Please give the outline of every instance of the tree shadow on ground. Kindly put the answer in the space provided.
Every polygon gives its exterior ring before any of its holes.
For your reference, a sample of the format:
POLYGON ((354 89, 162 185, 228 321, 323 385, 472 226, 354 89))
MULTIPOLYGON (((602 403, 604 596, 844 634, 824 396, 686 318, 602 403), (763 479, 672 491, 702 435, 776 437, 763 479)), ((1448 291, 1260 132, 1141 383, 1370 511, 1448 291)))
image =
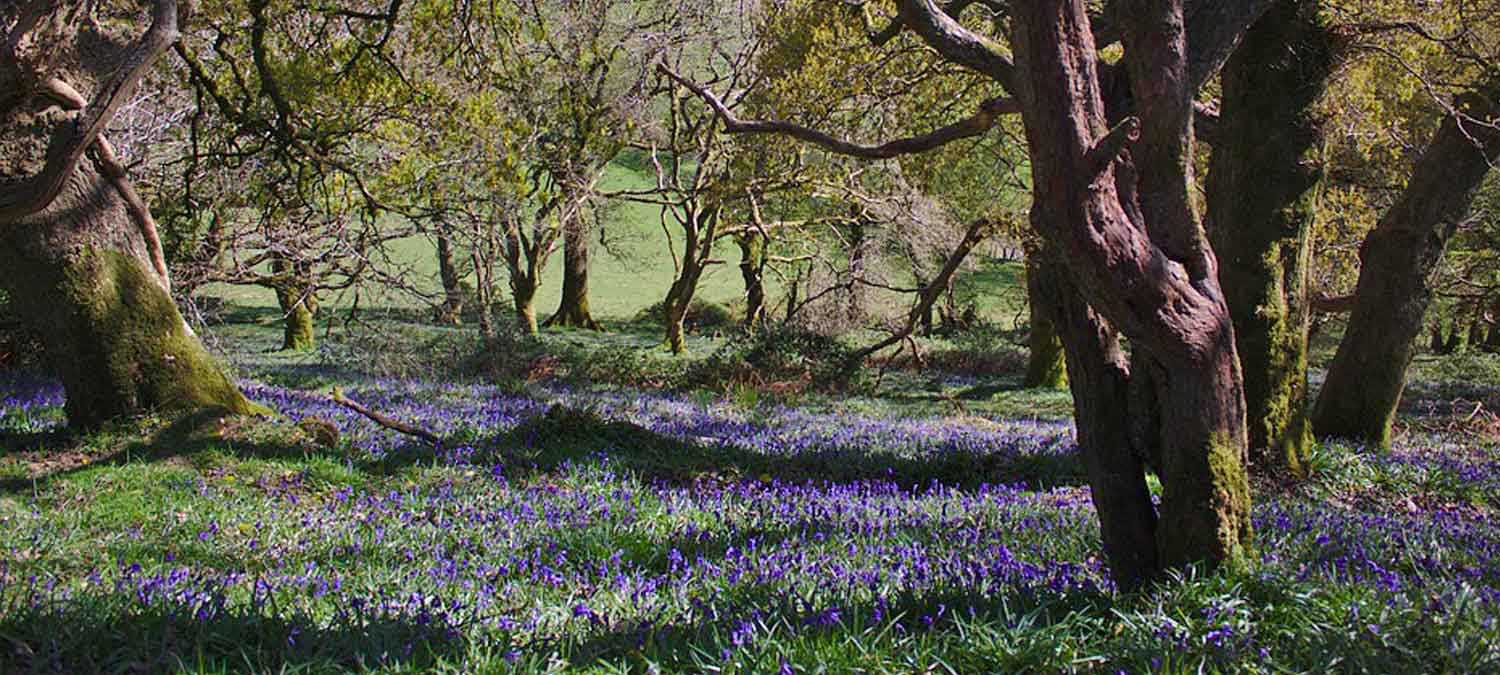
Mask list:
MULTIPOLYGON (((555 471, 562 466, 605 459, 612 469, 632 472, 646 480, 686 486, 700 481, 733 482, 741 480, 838 483, 871 480, 889 481, 905 488, 924 487, 935 482, 965 490, 987 484, 1022 484, 1039 489, 1087 484, 1075 453, 1053 451, 1028 454, 1019 438, 1014 447, 991 453, 957 449, 933 455, 912 456, 870 448, 811 449, 793 454, 772 454, 753 451, 715 438, 692 442, 661 434, 629 422, 603 419, 589 412, 555 405, 545 414, 528 419, 506 433, 473 439, 451 438, 444 442, 449 447, 484 448, 462 461, 482 465, 502 464, 511 479, 555 471)), ((380 474, 392 474, 411 465, 439 461, 446 450, 413 443, 376 460, 363 463, 362 468, 380 474)))
POLYGON ((152 673, 188 670, 222 672, 342 672, 386 667, 419 672, 431 664, 458 659, 469 647, 464 634, 441 621, 428 618, 367 618, 325 622, 306 617, 283 618, 233 609, 210 612, 217 615, 201 619, 192 608, 123 607, 132 603, 95 598, 51 608, 11 611, 0 622, 0 673, 152 673))
POLYGON ((24 468, 26 476, 0 478, 0 494, 16 494, 40 489, 52 482, 97 466, 120 466, 132 461, 158 461, 176 458, 194 458, 211 449, 230 448, 239 457, 301 459, 318 450, 309 437, 294 425, 260 418, 225 417, 220 411, 203 411, 179 417, 160 429, 143 430, 140 425, 128 425, 93 433, 83 434, 61 428, 29 434, 13 433, 0 437, 0 459, 9 458, 24 468))

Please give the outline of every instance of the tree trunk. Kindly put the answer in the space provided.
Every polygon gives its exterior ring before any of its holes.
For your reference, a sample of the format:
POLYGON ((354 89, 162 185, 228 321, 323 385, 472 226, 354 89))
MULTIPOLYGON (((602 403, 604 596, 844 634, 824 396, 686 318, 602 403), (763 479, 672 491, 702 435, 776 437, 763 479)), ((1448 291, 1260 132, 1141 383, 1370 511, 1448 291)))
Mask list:
POLYGON ((1302 458, 1313 440, 1307 421, 1307 358, 1310 312, 1307 297, 1312 230, 1323 172, 1321 118, 1315 109, 1337 65, 1341 48, 1326 26, 1319 0, 1280 0, 1249 31, 1222 71, 1223 101, 1207 186, 1210 240, 1220 263, 1219 279, 1227 299, 1244 374, 1251 457, 1260 466, 1300 474, 1302 458))
POLYGON ((281 286, 276 291, 278 305, 283 315, 283 340, 281 351, 310 351, 316 348, 316 340, 313 319, 312 298, 308 293, 288 286, 281 286))
POLYGON ((1457 353, 1461 346, 1462 336, 1462 332, 1459 319, 1455 318, 1450 324, 1448 338, 1444 345, 1442 355, 1449 355, 1457 353))
POLYGON ((1484 350, 1489 353, 1500 353, 1500 302, 1497 302, 1491 313, 1492 319, 1489 327, 1487 339, 1484 344, 1484 350))
POLYGON ((581 220, 564 226, 563 277, 560 303, 557 310, 546 322, 547 326, 573 327, 594 330, 603 330, 602 325, 592 317, 589 305, 588 273, 589 263, 588 235, 581 220))
POLYGON ((740 269, 746 293, 746 309, 742 325, 748 333, 759 329, 764 320, 766 311, 765 301, 764 270, 767 260, 765 237, 756 232, 739 236, 736 240, 741 252, 740 269))
POLYGON ((1445 348, 1444 336, 1442 331, 1441 320, 1433 322, 1429 344, 1429 348, 1432 353, 1436 355, 1441 355, 1445 348))
POLYGON ((66 413, 71 426, 90 429, 110 420, 154 412, 185 413, 208 411, 245 415, 256 411, 192 335, 154 269, 147 242, 114 184, 87 158, 73 170, 59 196, 41 211, 12 222, 0 222, 0 263, 7 271, 0 279, 17 315, 43 339, 51 366, 62 379, 66 392, 66 413))
POLYGON ((672 284, 664 304, 664 316, 666 333, 665 340, 668 350, 675 355, 680 355, 686 351, 685 338, 685 319, 693 293, 693 289, 681 277, 672 284))
POLYGON ((444 301, 438 308, 437 323, 456 326, 462 323, 463 298, 460 276, 452 247, 451 238, 448 236, 445 223, 440 223, 436 238, 439 273, 444 293, 444 301))
POLYGON ((1160 574, 1156 545, 1157 514, 1148 489, 1141 454, 1129 443, 1131 419, 1130 370, 1117 333, 1088 306, 1059 263, 1040 252, 1028 258, 1028 287, 1033 303, 1049 324, 1056 326, 1066 352, 1067 381, 1072 390, 1077 441, 1090 483, 1092 499, 1100 520, 1102 542, 1112 577, 1122 589, 1132 589, 1160 574))
POLYGON ((1475 319, 1470 326, 1468 334, 1468 343, 1467 348, 1471 351, 1479 351, 1485 342, 1484 324, 1479 319, 1475 319))
POLYGON ((1044 263, 1034 254, 1027 257, 1027 282, 1030 323, 1028 367, 1023 384, 1026 388, 1062 389, 1068 385, 1066 361, 1062 341, 1054 321, 1055 311, 1047 305, 1056 302, 1055 294, 1042 287, 1044 271, 1040 269, 1044 263))
POLYGON ((298 264, 277 256, 270 265, 276 278, 274 290, 282 316, 283 334, 282 351, 311 351, 317 346, 313 321, 315 313, 315 302, 311 291, 303 281, 298 264))
POLYGON ((539 331, 538 322, 535 309, 536 284, 523 282, 513 285, 513 300, 518 328, 528 335, 535 336, 539 331))
POLYGON ((1500 153, 1500 130, 1493 125, 1500 119, 1500 86, 1493 85, 1457 97, 1454 108, 1473 119, 1462 122, 1452 116, 1445 120, 1418 162, 1402 195, 1366 238, 1360 249, 1361 269, 1350 319, 1314 408, 1313 425, 1318 437, 1345 437, 1384 447, 1390 445, 1392 425, 1433 290, 1432 277, 1452 234, 1467 211, 1476 191, 1500 153))
POLYGON ((869 288, 865 285, 866 266, 868 249, 867 223, 857 220, 851 227, 851 246, 849 262, 849 282, 846 313, 847 319, 853 327, 863 323, 868 305, 869 288))
MULTIPOLYGON (((1032 166, 1034 202, 1043 235, 1056 246, 1065 267, 1088 302, 1163 369, 1155 390, 1166 420, 1159 437, 1163 492, 1156 546, 1157 560, 1172 567, 1200 561, 1211 566, 1244 559, 1251 537, 1245 416, 1240 369, 1229 312, 1217 283, 1217 265, 1197 218, 1193 198, 1192 88, 1188 68, 1181 1, 1126 2, 1118 9, 1137 115, 1111 130, 1106 127, 1097 59, 1088 10, 1083 0, 1039 0, 1011 5, 1019 94, 1032 166)), ((1128 433, 1118 428, 1119 441, 1099 443, 1128 447, 1128 433)))

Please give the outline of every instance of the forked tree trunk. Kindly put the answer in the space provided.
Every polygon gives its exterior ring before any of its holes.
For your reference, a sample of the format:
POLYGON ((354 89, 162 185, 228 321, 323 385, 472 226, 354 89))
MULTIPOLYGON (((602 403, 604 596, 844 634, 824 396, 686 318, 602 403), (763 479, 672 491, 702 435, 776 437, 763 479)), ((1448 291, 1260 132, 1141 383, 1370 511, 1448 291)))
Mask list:
POLYGON ((1340 46, 1325 24, 1319 0, 1281 0, 1251 28, 1222 71, 1222 107, 1207 185, 1209 238, 1220 263, 1219 276, 1230 310, 1245 380, 1249 444, 1254 462, 1262 467, 1300 474, 1302 458, 1313 440, 1307 418, 1307 357, 1310 310, 1307 297, 1312 230, 1323 172, 1321 119, 1316 107, 1339 61, 1340 46))
POLYGON ((1403 193, 1360 246, 1361 269, 1349 322, 1314 408, 1313 427, 1318 436, 1356 439, 1381 447, 1389 446, 1394 418, 1433 291, 1432 276, 1456 227, 1468 210, 1475 192, 1500 154, 1500 86, 1492 85, 1457 97, 1454 108, 1471 119, 1446 118, 1418 162, 1403 193))
POLYGON ((436 241, 439 274, 444 294, 444 299, 437 312, 437 323, 456 326, 462 324, 463 298, 460 274, 456 262, 451 240, 446 231, 447 224, 440 223, 436 241))
MULTIPOLYGON (((1088 6, 1080 0, 1041 0, 1012 4, 1017 80, 1032 165, 1034 203, 1043 234, 1055 247, 1083 297, 1163 369, 1154 389, 1165 419, 1159 438, 1163 494, 1156 536, 1156 560, 1169 567, 1199 562, 1211 565, 1244 559, 1251 537, 1244 402, 1240 370, 1229 313, 1217 284, 1215 261, 1198 222, 1193 203, 1192 88, 1189 77, 1181 2, 1126 2, 1119 7, 1131 86, 1139 118, 1107 130, 1088 6), (1117 169, 1127 178, 1139 176, 1139 203, 1116 185, 1117 169)), ((1100 446, 1129 446, 1127 430, 1117 429, 1118 441, 1100 440, 1100 446)))
MULTIPOLYGON (((1027 283, 1030 324, 1028 364, 1023 386, 1029 388, 1061 389, 1067 386, 1067 368, 1063 344, 1055 323, 1056 312, 1050 305, 1057 302, 1056 292, 1046 288, 1044 276, 1050 272, 1042 269, 1044 263, 1036 252, 1027 257, 1027 283)), ((1053 269, 1050 274, 1058 274, 1053 269)))
POLYGON ((744 284, 746 297, 746 309, 743 321, 743 325, 746 331, 753 332, 759 329, 764 319, 766 311, 765 301, 764 272, 767 258, 765 237, 756 232, 736 237, 741 253, 740 270, 744 284))
POLYGON ((73 171, 59 197, 42 211, 16 221, 0 223, 0 263, 7 271, 0 279, 17 315, 43 339, 51 368, 61 377, 66 391, 66 412, 71 426, 92 428, 110 420, 154 412, 187 413, 207 410, 246 415, 255 410, 191 334, 156 273, 140 229, 117 190, 87 158, 73 171))
POLYGON ((581 221, 576 221, 564 226, 563 275, 560 304, 557 310, 546 322, 547 326, 573 327, 594 330, 602 330, 602 325, 592 317, 589 304, 589 248, 588 235, 581 221))

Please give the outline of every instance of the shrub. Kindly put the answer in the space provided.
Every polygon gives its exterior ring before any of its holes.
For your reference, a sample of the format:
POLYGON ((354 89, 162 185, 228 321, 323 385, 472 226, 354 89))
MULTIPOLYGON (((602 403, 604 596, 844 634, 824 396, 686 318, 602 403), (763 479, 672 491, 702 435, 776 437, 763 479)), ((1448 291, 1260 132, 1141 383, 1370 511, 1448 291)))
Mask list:
MULTIPOLYGON (((684 320, 684 328, 691 333, 707 330, 729 328, 738 324, 738 318, 732 310, 724 305, 700 299, 694 299, 690 304, 684 320)), ((665 324, 666 320, 665 300, 644 309, 636 316, 638 321, 665 324)))
POLYGON ((863 365, 855 356, 854 350, 835 338, 795 328, 781 327, 736 338, 690 369, 686 376, 687 383, 726 390, 746 385, 784 390, 842 391, 856 385, 861 378, 863 365))
POLYGON ((510 327, 501 330, 493 337, 483 339, 463 358, 457 361, 457 375, 482 378, 493 382, 530 381, 554 376, 564 369, 561 360, 548 353, 547 345, 537 338, 510 327))
POLYGON ((925 355, 927 366, 941 371, 969 375, 998 375, 1014 373, 1024 370, 1027 359, 1026 351, 1020 342, 1020 336, 991 324, 979 322, 970 329, 952 333, 951 346, 934 350, 925 355))

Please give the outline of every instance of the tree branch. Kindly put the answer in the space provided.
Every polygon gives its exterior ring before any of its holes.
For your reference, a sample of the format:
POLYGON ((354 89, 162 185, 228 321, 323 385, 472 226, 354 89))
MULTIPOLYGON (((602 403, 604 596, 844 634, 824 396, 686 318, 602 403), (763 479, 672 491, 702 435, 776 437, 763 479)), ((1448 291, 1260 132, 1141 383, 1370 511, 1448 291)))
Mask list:
POLYGON ((1004 49, 995 41, 970 31, 933 0, 899 0, 898 5, 898 16, 905 26, 913 30, 927 44, 948 60, 989 77, 997 82, 1009 92, 1014 92, 1014 65, 1004 49))
POLYGON ((741 120, 713 93, 670 70, 664 65, 658 65, 660 72, 694 93, 712 108, 723 123, 725 132, 735 134, 775 134, 788 136, 817 145, 834 153, 868 159, 884 159, 929 151, 959 140, 980 136, 989 131, 1000 115, 1019 113, 1019 104, 1012 98, 995 98, 985 101, 974 115, 926 134, 894 140, 878 145, 861 145, 808 127, 780 121, 741 120))
POLYGON ((333 401, 369 419, 379 425, 397 432, 425 440, 434 445, 440 445, 442 441, 440 437, 426 430, 400 422, 375 411, 346 397, 340 389, 335 388, 331 397, 333 401))
POLYGON ((49 146, 45 163, 40 173, 17 184, 0 188, 0 222, 13 221, 43 210, 55 199, 85 153, 109 124, 156 58, 179 38, 179 9, 177 0, 157 0, 153 8, 151 25, 138 41, 121 59, 113 77, 102 86, 94 99, 70 125, 65 125, 56 132, 49 146))

